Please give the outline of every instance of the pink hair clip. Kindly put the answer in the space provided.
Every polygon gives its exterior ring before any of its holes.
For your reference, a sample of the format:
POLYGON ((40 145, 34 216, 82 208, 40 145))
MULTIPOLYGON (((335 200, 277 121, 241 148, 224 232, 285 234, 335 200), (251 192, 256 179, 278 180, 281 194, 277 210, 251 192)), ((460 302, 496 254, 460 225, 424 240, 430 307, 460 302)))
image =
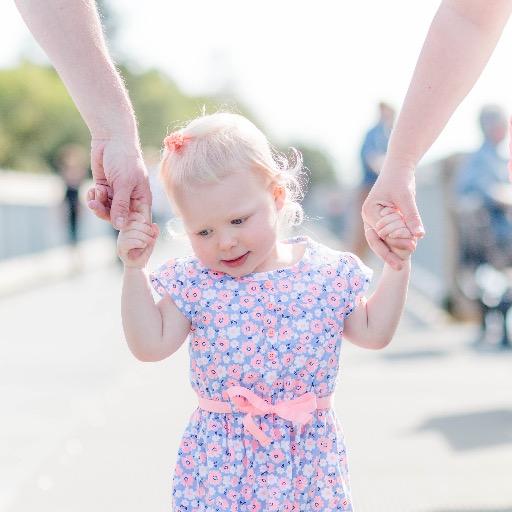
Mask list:
POLYGON ((179 153, 186 141, 190 140, 190 136, 185 136, 179 132, 174 132, 164 138, 164 144, 169 152, 174 152, 179 153))

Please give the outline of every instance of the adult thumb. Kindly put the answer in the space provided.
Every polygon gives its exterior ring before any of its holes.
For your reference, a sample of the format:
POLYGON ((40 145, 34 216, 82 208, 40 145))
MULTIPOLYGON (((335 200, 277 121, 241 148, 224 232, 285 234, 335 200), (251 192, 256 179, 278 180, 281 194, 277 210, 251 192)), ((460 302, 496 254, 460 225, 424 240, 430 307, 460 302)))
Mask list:
POLYGON ((404 198, 398 206, 402 214, 407 227, 413 236, 417 238, 424 238, 425 232, 419 212, 417 208, 415 200, 413 195, 409 195, 405 198, 404 198))
POLYGON ((116 188, 114 186, 111 210, 111 222, 114 227, 121 230, 129 216, 130 200, 132 193, 132 189, 127 185, 116 188))

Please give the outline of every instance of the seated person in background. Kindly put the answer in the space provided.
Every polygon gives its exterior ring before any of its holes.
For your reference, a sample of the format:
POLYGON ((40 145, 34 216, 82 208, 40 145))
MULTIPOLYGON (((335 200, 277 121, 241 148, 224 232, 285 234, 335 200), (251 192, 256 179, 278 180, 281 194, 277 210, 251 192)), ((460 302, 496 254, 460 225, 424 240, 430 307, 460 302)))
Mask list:
POLYGON ((512 264, 512 224, 510 215, 512 211, 512 191, 508 176, 507 161, 500 155, 498 150, 507 133, 507 119, 502 109, 496 106, 489 105, 482 109, 479 118, 480 125, 484 139, 483 143, 479 149, 467 157, 459 169, 455 182, 455 192, 458 199, 472 198, 478 202, 482 212, 487 214, 489 231, 488 236, 491 240, 489 250, 498 256, 501 263, 505 258, 507 266, 512 264))

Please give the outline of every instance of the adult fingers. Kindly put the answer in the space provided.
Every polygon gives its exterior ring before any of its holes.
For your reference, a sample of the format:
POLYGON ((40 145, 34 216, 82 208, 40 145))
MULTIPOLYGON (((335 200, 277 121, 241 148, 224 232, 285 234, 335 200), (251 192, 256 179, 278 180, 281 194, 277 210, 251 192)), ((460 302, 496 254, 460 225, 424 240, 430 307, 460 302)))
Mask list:
POLYGON ((365 227, 365 233, 366 239, 370 247, 381 259, 387 263, 396 270, 401 270, 403 263, 399 257, 393 253, 383 240, 379 237, 373 228, 365 227))
POLYGON ((134 187, 127 182, 123 182, 121 183, 115 183, 113 193, 112 204, 110 212, 110 216, 112 224, 115 228, 119 229, 123 228, 128 218, 130 209, 130 198, 134 187))
POLYGON ((416 205, 415 199, 413 193, 409 192, 401 197, 400 201, 397 205, 401 212, 404 218, 404 221, 410 232, 417 238, 422 238, 425 234, 425 232, 420 215, 416 205))

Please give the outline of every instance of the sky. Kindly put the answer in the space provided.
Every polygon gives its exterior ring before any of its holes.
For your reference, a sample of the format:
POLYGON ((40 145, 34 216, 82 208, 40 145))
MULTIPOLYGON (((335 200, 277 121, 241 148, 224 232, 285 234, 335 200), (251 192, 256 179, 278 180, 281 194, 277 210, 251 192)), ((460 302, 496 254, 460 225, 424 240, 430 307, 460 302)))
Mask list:
MULTIPOLYGON (((227 90, 232 91, 256 113, 272 143, 283 144, 304 141, 327 151, 332 156, 338 171, 347 183, 354 182, 359 175, 358 150, 365 132, 376 121, 376 103, 384 99, 399 108, 408 86, 416 60, 439 2, 432 0, 413 1, 409 0, 359 0, 355 2, 337 0, 260 0, 256 2, 228 0, 189 0, 182 2, 167 0, 146 0, 142 2, 111 0, 112 9, 119 18, 118 48, 131 63, 142 69, 156 67, 162 69, 190 94, 205 94, 227 90)), ((455 151, 467 151, 479 144, 479 133, 476 121, 481 104, 492 103, 501 104, 508 114, 512 113, 512 24, 509 23, 490 61, 475 87, 461 105, 438 140, 423 159, 428 162, 455 151)), ((13 2, 1 2, 0 7, 2 30, 0 52, 0 68, 15 65, 21 54, 45 59, 20 17, 13 2)))

